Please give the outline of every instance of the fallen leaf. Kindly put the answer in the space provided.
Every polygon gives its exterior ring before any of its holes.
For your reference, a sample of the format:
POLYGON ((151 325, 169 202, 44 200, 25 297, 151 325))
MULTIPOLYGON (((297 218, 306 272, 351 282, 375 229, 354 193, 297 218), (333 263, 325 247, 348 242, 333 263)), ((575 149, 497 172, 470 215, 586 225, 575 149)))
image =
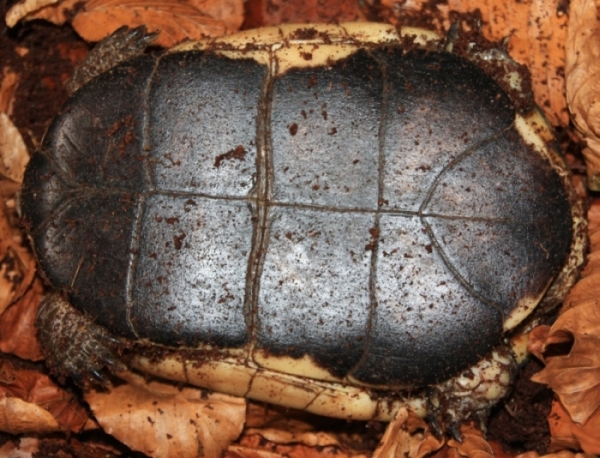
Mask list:
POLYGON ((29 161, 29 153, 20 133, 14 125, 6 113, 0 112, 0 179, 3 181, 10 181, 14 186, 2 185, 2 194, 6 197, 14 195, 22 182, 26 166, 29 161))
POLYGON ((281 453, 272 452, 264 450, 257 449, 254 447, 250 447, 238 445, 233 445, 228 448, 224 458, 285 458, 281 453))
POLYGON ((3 358, 0 362, 0 430, 13 434, 30 433, 45 433, 59 431, 67 431, 80 432, 88 421, 88 417, 85 410, 72 395, 63 390, 51 381, 47 375, 31 370, 14 367, 10 360, 3 358))
POLYGON ((324 2, 320 0, 305 0, 301 2, 285 0, 248 0, 246 4, 245 23, 243 28, 253 28, 265 26, 275 26, 287 23, 337 23, 357 21, 365 21, 366 19, 360 8, 360 2, 353 0, 339 0, 324 2))
POLYGON ((334 446, 339 448, 343 448, 341 441, 335 434, 317 431, 314 425, 309 422, 293 416, 287 416, 282 414, 276 410, 265 408, 253 403, 248 406, 248 412, 246 418, 246 427, 244 431, 245 436, 258 435, 271 442, 278 444, 302 444, 311 447, 321 447, 334 446))
POLYGON ((483 432, 471 425, 467 424, 461 426, 462 442, 460 443, 452 439, 448 441, 448 445, 455 453, 455 455, 471 458, 493 458, 494 456, 492 448, 486 440, 483 432))
POLYGON ((599 280, 600 258, 600 245, 597 238, 600 233, 600 199, 595 199, 588 213, 590 238, 592 239, 592 252, 588 259, 588 263, 582 274, 583 278, 574 286, 566 298, 557 320, 550 328, 534 329, 530 335, 529 350, 545 363, 546 367, 532 378, 533 381, 549 385, 554 391, 575 422, 582 424, 600 407, 600 299, 600 284, 599 280), (566 346, 571 341, 572 345, 567 354, 546 353, 550 346, 556 350, 558 345, 566 346))
POLYGON ((32 458, 39 450, 40 439, 36 437, 21 437, 20 439, 13 441, 9 440, 0 447, 0 456, 12 458, 32 458))
POLYGON ((560 450, 562 451, 547 454, 543 455, 539 455, 539 453, 531 451, 517 455, 513 458, 596 458, 596 456, 591 454, 579 453, 574 452, 569 450, 560 450))
MULTIPOLYGON (((149 32, 159 31, 159 35, 154 43, 164 47, 170 47, 177 43, 187 40, 198 40, 208 36, 220 36, 238 30, 243 20, 243 5, 241 0, 230 0, 223 4, 231 8, 223 8, 237 17, 232 19, 220 14, 223 9, 213 7, 214 2, 206 1, 201 10, 191 2, 185 2, 169 0, 155 0, 150 2, 137 0, 91 0, 85 4, 85 8, 76 15, 72 22, 73 27, 85 40, 95 42, 109 35, 125 24, 132 29, 144 24, 149 32), (220 17, 210 17, 208 11, 220 17)), ((216 2, 218 7, 222 2, 216 2)))
POLYGON ((0 317, 0 351, 8 354, 12 354, 26 360, 37 361, 42 360, 43 356, 39 342, 37 338, 35 324, 35 319, 39 305, 44 292, 42 281, 37 277, 27 292, 14 304, 7 309, 0 317))
POLYGON ((544 352, 552 343, 564 343, 566 339, 573 339, 573 345, 568 355, 561 355, 544 358, 545 368, 539 373, 532 377, 533 381, 549 385, 555 392, 574 421, 584 424, 600 405, 600 308, 597 304, 588 302, 569 310, 560 316, 551 328, 543 350, 544 352))
POLYGON ((150 1, 140 0, 28 0, 14 6, 7 13, 6 22, 11 27, 21 20, 44 19, 59 25, 69 20, 78 34, 88 41, 97 42, 109 35, 122 26, 133 28, 144 25, 149 32, 159 31, 159 36, 154 43, 165 48, 186 40, 197 40, 209 36, 221 36, 239 30, 244 20, 244 0, 154 0, 150 1))
POLYGON ((420 458, 438 450, 444 445, 444 441, 436 438, 429 429, 426 423, 406 408, 400 409, 395 419, 389 425, 377 448, 373 454, 373 458, 398 458, 411 457, 420 458))
POLYGON ((318 426, 314 425, 314 416, 305 412, 282 409, 276 407, 249 402, 246 417, 246 427, 239 441, 228 449, 228 456, 249 457, 257 456, 252 451, 260 452, 261 456, 282 456, 300 458, 331 456, 338 458, 366 458, 371 447, 364 443, 362 434, 356 432, 339 430, 340 420, 333 420, 332 428, 333 432, 320 431, 318 426))
POLYGON ((291 458, 367 458, 370 453, 362 452, 349 452, 342 450, 335 446, 317 447, 309 446, 301 443, 289 444, 280 444, 267 441, 258 433, 253 435, 245 435, 238 444, 232 445, 228 450, 225 456, 229 458, 276 458, 280 457, 291 458))
POLYGON ((550 451, 562 450, 566 448, 574 450, 582 450, 586 453, 591 454, 600 455, 600 410, 596 410, 595 412, 583 425, 573 422, 569 414, 559 402, 555 400, 552 405, 552 410, 549 416, 549 422, 551 437, 550 451))
POLYGON ((152 457, 192 457, 219 458, 227 448, 242 432, 246 408, 245 399, 217 394, 207 394, 202 390, 194 388, 179 389, 176 385, 154 381, 145 382, 142 377, 129 373, 122 373, 123 377, 128 383, 112 388, 109 392, 91 391, 85 394, 85 398, 99 423, 104 430, 134 450, 140 451, 152 457))
POLYGON ((527 346, 527 352, 534 355, 537 359, 543 360, 544 358, 543 354, 545 350, 546 344, 550 330, 550 326, 544 325, 535 327, 528 335, 527 346))
POLYGON ((10 115, 12 112, 16 90, 18 86, 19 78, 18 74, 13 71, 8 67, 5 67, 3 71, 2 78, 0 84, 0 112, 10 115))
POLYGON ((42 434, 59 431, 60 428, 58 423, 51 414, 38 405, 30 403, 14 397, 7 397, 4 393, 0 392, 0 430, 11 434, 34 433, 38 433, 42 434))
POLYGON ((8 27, 14 27, 20 20, 27 20, 35 18, 35 13, 38 13, 45 8, 60 3, 60 0, 27 0, 18 2, 9 9, 5 17, 5 21, 8 27))
POLYGON ((583 150, 587 165, 588 185, 592 190, 600 190, 600 33, 599 8, 595 0, 573 0, 569 6, 569 30, 566 43, 566 63, 565 70, 567 99, 573 122, 581 134, 585 143, 583 150))
POLYGON ((22 297, 30 286, 34 278, 36 268, 35 261, 29 249, 23 246, 24 241, 21 233, 16 229, 10 219, 14 217, 14 211, 7 208, 4 199, 0 198, 0 315, 12 304, 22 297))

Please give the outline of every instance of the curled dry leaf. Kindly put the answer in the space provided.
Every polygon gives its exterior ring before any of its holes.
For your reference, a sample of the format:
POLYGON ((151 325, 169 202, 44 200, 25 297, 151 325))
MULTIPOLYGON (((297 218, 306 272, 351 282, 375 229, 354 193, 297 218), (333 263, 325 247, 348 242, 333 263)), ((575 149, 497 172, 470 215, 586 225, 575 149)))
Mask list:
POLYGON ((421 458, 440 449, 444 444, 443 440, 438 440, 429 429, 425 422, 418 417, 412 412, 404 408, 399 411, 394 421, 389 424, 386 431, 373 455, 373 458, 401 458, 408 457, 421 458))
POLYGON ((574 422, 561 404, 561 403, 555 400, 552 406, 552 410, 549 419, 551 438, 550 450, 562 450, 566 448, 574 450, 581 450, 589 454, 600 455, 600 410, 596 410, 592 416, 582 425, 574 422))
POLYGON ((35 272, 35 262, 29 250, 22 245, 23 242, 21 234, 17 232, 9 221, 9 210, 4 202, 4 199, 0 198, 0 315, 12 304, 22 297, 31 284, 33 280, 35 272))
POLYGON ((228 448, 224 458, 288 458, 280 453, 257 449, 253 447, 244 446, 238 445, 233 445, 228 448))
POLYGON ((122 26, 134 27, 145 25, 149 32, 159 31, 159 36, 154 44, 167 47, 186 40, 196 40, 209 36, 219 36, 239 30, 244 18, 244 0, 154 0, 150 1, 140 0, 28 0, 23 4, 15 5, 7 14, 6 21, 11 27, 20 20, 45 19, 58 24, 63 24, 71 15, 73 28, 87 41, 96 42, 109 35, 122 26))
POLYGON ((267 441, 260 435, 255 434, 253 435, 245 435, 239 443, 232 446, 227 450, 226 458, 329 458, 366 458, 370 455, 366 453, 356 453, 344 451, 335 446, 315 447, 299 443, 293 444, 280 444, 267 441))
POLYGON ((579 453, 574 452, 569 450, 562 450, 557 452, 544 455, 539 455, 539 453, 532 451, 526 452, 515 456, 514 458, 596 458, 596 456, 591 454, 579 453))
POLYGON ((12 112, 16 90, 18 86, 19 78, 18 74, 8 67, 4 67, 0 82, 0 112, 10 115, 12 112))
POLYGON ((600 190, 600 35, 599 6, 595 0, 573 0, 569 7, 569 30, 566 45, 566 94, 573 121, 582 135, 586 145, 583 150, 587 164, 588 186, 594 190, 600 190))
POLYGON ((545 368, 533 377, 533 381, 549 385, 554 391, 571 417, 568 421, 562 420, 564 416, 557 410, 560 404, 550 416, 549 423, 555 425, 553 433, 563 434, 564 427, 570 430, 577 427, 571 425, 571 419, 585 429, 591 419, 600 416, 600 301, 600 212, 600 200, 596 199, 592 204, 588 213, 590 241, 592 252, 588 258, 588 262, 582 273, 582 278, 572 289, 566 298, 560 315, 552 327, 541 326, 530 332, 528 349, 546 364, 545 368), (567 355, 544 356, 549 345, 570 344, 572 341, 572 346, 567 355))
POLYGON ((589 453, 600 453, 598 445, 600 426, 600 319, 600 277, 600 199, 595 199, 588 212, 590 244, 592 252, 588 257, 588 262, 582 273, 582 278, 571 290, 565 301, 559 317, 552 327, 542 326, 534 329, 529 335, 529 351, 544 362, 547 366, 532 378, 534 381, 547 384, 554 390, 561 402, 555 401, 549 419, 553 449, 558 450, 565 447, 577 450, 582 449, 589 453), (571 345, 570 351, 565 355, 546 356, 546 351, 550 345, 571 345))
POLYGON ((228 449, 228 453, 237 456, 253 456, 250 450, 259 450, 266 453, 273 453, 280 455, 298 457, 319 457, 334 455, 338 458, 353 457, 353 458, 366 457, 369 447, 361 443, 362 436, 350 433, 340 432, 328 432, 320 431, 310 420, 310 414, 283 412, 279 409, 256 404, 251 402, 248 407, 246 418, 246 427, 240 441, 228 449))
POLYGON ((386 8, 390 10, 398 23, 405 24, 410 22, 412 16, 427 18, 427 26, 435 28, 439 33, 446 34, 456 17, 453 13, 474 14, 481 16, 482 34, 491 41, 501 41, 508 37, 508 51, 511 57, 519 63, 527 66, 531 72, 533 88, 536 103, 542 108, 549 121, 554 125, 568 126, 569 118, 564 88, 565 43, 567 34, 567 15, 561 13, 562 0, 445 0, 432 2, 428 0, 368 0, 369 4, 377 5, 377 9, 386 8))
POLYGON ((244 423, 246 404, 245 399, 217 394, 207 394, 202 390, 194 388, 179 389, 175 385, 153 381, 145 382, 142 377, 129 373, 122 373, 123 378, 129 383, 112 388, 109 392, 92 391, 84 395, 97 420, 104 430, 134 450, 140 451, 152 457, 192 457, 219 458, 230 444, 240 435, 244 423))
POLYGON ((45 433, 57 431, 69 431, 80 432, 88 420, 87 412, 76 400, 72 395, 62 390, 49 379, 47 375, 31 370, 17 369, 8 359, 0 359, 0 430, 13 434, 28 433, 45 433))
POLYGON ((546 366, 541 372, 532 377, 533 381, 546 384, 552 388, 574 420, 579 423, 585 423, 588 419, 600 405, 600 307, 590 301, 569 310, 560 316, 550 329, 547 340, 542 347, 542 354, 550 344, 562 343, 573 338, 573 346, 567 355, 549 357, 544 359, 546 366))
POLYGON ((547 365, 541 372, 532 377, 533 381, 549 385, 555 392, 575 422, 582 424, 600 407, 600 299, 600 282, 598 281, 600 273, 600 245, 598 237, 600 233, 600 200, 596 200, 592 205, 588 214, 592 252, 588 259, 588 264, 582 273, 583 278, 576 284, 567 297, 560 316, 550 329, 535 329, 530 335, 529 350, 547 365), (573 341, 569 354, 544 358, 544 354, 549 345, 563 344, 573 341))
POLYGON ((18 356, 20 358, 33 361, 38 361, 43 359, 41 348, 36 334, 35 319, 40 302, 43 295, 43 286, 40 278, 35 278, 32 285, 22 297, 14 304, 7 309, 0 317, 0 351, 18 356))
POLYGON ((244 431, 244 436, 258 435, 271 442, 278 444, 302 444, 311 447, 322 447, 333 446, 343 449, 342 442, 335 434, 317 431, 311 423, 292 416, 286 416, 277 411, 253 403, 248 406, 248 410, 246 418, 246 427, 244 431))
POLYGON ((40 439, 36 437, 22 437, 17 441, 13 441, 9 440, 0 447, 0 456, 14 458, 32 458, 39 450, 40 439))
POLYGON ((460 443, 454 440, 449 440, 448 445, 456 457, 461 456, 471 458, 493 458, 494 454, 492 448, 489 443, 485 440, 484 433, 480 430, 471 425, 466 424, 461 427, 462 443, 460 443))
POLYGON ((18 189, 22 181, 26 166, 29 161, 29 154, 21 135, 6 113, 0 112, 0 180, 4 183, 0 188, 4 197, 12 196, 18 189), (4 184, 8 181, 10 185, 4 184))
POLYGON ((24 0, 15 4, 6 14, 5 21, 8 26, 12 27, 22 20, 44 19, 58 25, 64 24, 67 20, 69 15, 75 6, 82 1, 79 0, 24 0))

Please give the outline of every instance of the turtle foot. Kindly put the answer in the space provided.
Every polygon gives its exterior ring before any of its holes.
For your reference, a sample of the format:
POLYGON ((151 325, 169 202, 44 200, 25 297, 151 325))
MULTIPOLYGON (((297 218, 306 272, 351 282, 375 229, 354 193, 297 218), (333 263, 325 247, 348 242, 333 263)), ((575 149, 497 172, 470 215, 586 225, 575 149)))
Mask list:
POLYGON ((95 77, 107 71, 122 62, 143 53, 148 47, 157 37, 158 33, 148 33, 144 25, 133 29, 123 26, 97 44, 89 53, 81 65, 76 68, 74 74, 69 80, 66 85, 67 92, 71 94, 95 77))
POLYGON ((501 399, 508 394, 517 371, 517 364, 510 348, 505 344, 495 349, 487 356, 475 365, 458 375, 444 382, 429 388, 427 393, 428 415, 429 422, 438 438, 447 432, 457 441, 461 441, 460 427, 466 420, 474 422, 476 426, 485 431, 487 419, 491 409, 501 399))
POLYGON ((119 372, 125 369, 124 365, 115 355, 115 350, 124 345, 76 309, 61 295, 57 293, 52 293, 45 296, 41 303, 36 319, 36 324, 39 339, 43 349, 47 365, 52 373, 63 383, 67 377, 72 378, 77 385, 82 386, 90 382, 106 386, 110 383, 103 370, 107 368, 113 372, 119 372))

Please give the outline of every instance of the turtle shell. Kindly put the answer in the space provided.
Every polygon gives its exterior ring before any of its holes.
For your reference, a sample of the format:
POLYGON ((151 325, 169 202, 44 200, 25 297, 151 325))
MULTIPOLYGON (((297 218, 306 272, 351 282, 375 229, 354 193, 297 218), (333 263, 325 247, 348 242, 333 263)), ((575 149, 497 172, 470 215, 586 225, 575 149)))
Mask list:
POLYGON ((326 38, 309 30, 265 47, 244 37, 219 45, 188 46, 160 55, 144 55, 117 66, 76 92, 56 118, 27 169, 21 202, 41 267, 51 285, 66 292, 74 305, 117 336, 173 348, 220 350, 243 355, 243 364, 325 380, 381 387, 414 387, 439 383, 478 361, 531 312, 564 266, 574 237, 570 198, 559 166, 498 84, 474 64, 456 55, 395 40, 373 43, 326 38))

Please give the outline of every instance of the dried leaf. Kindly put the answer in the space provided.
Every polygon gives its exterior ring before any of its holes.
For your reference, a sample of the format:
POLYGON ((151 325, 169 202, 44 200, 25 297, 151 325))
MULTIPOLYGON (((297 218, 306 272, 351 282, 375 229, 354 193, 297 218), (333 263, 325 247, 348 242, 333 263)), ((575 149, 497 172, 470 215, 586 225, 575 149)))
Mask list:
POLYGON ((245 25, 249 28, 264 26, 274 26, 286 23, 337 23, 367 20, 360 9, 359 2, 355 0, 337 0, 325 2, 321 0, 305 0, 301 2, 286 0, 278 0, 258 1, 247 1, 245 25))
POLYGON ((569 29, 566 45, 566 65, 565 69, 567 98, 573 121, 582 135, 586 145, 583 150, 587 162, 588 186, 594 190, 600 190, 600 33, 599 8, 595 0, 573 0, 569 7, 569 29))
POLYGON ((243 0, 230 0, 222 3, 215 0, 205 2, 198 8, 191 2, 185 2, 170 0, 155 0, 151 1, 133 0, 91 0, 86 3, 84 8, 75 17, 72 22, 73 27, 86 40, 96 42, 109 35, 121 26, 126 25, 132 28, 142 25, 146 26, 149 32, 160 31, 155 44, 168 47, 185 40, 197 40, 207 36, 219 36, 238 30, 243 20, 243 0))
POLYGON ((196 457, 217 458, 222 456, 223 452, 241 433, 244 422, 246 404, 244 399, 216 394, 208 394, 200 389, 192 388, 179 389, 171 384, 156 382, 146 382, 140 377, 127 372, 123 376, 129 383, 114 388, 107 392, 92 391, 86 394, 85 398, 103 429, 131 448, 154 457, 196 457))
POLYGON ((140 0, 28 0, 10 9, 6 17, 7 24, 11 27, 21 20, 44 19, 60 25, 73 16, 72 24, 76 31, 85 39, 93 42, 98 41, 112 33, 121 26, 136 27, 144 24, 149 31, 160 31, 159 36, 155 44, 168 47, 185 40, 197 40, 207 36, 219 36, 239 30, 244 18, 243 0, 154 0, 150 1, 140 0))
POLYGON ((529 350, 545 363, 546 367, 531 379, 536 382, 548 384, 555 392, 574 421, 584 424, 600 405, 600 299, 600 272, 600 245, 596 237, 600 234, 600 200, 597 199, 591 206, 588 216, 590 222, 589 229, 593 252, 588 259, 588 264, 582 274, 583 278, 576 284, 567 297, 560 316, 549 330, 534 330, 530 336, 529 350), (573 344, 568 354, 548 357, 544 355, 549 345, 566 343, 572 340, 573 344), (545 340, 543 333, 547 333, 545 340))
POLYGON ((77 432, 82 430, 88 419, 85 409, 80 405, 72 395, 61 389, 50 380, 47 375, 35 371, 15 368, 9 360, 3 358, 0 362, 0 430, 15 434, 31 432, 44 433, 65 430, 77 432))
POLYGON ((5 17, 5 22, 9 27, 13 27, 20 21, 29 19, 33 14, 50 5, 59 3, 59 0, 26 0, 21 2, 18 2, 10 8, 5 17))
POLYGON ((5 394, 0 392, 0 430, 12 434, 33 433, 35 432, 43 434, 60 430, 58 423, 51 414, 38 405, 26 402, 18 398, 8 397, 5 394))
POLYGON ((291 458, 367 458, 368 454, 364 452, 347 452, 335 446, 319 447, 314 447, 303 444, 280 444, 267 441, 260 435, 256 434, 252 435, 245 435, 237 445, 230 446, 225 456, 231 458, 235 457, 246 458, 276 458, 280 457, 291 458))
POLYGON ((598 410, 582 425, 573 422, 561 403, 555 400, 552 406, 552 410, 549 419, 551 438, 550 450, 561 450, 565 448, 576 450, 582 450, 586 453, 600 455, 600 410, 598 410))
POLYGON ((576 453, 569 450, 562 450, 555 453, 552 453, 540 456, 539 453, 532 451, 517 455, 513 458, 596 458, 595 455, 582 453, 576 453))
POLYGON ((338 437, 334 434, 316 431, 314 425, 301 419, 282 415, 279 411, 267 408, 254 404, 250 404, 246 418, 246 427, 244 431, 244 435, 258 435, 271 442, 278 444, 291 444, 293 443, 306 445, 310 447, 319 447, 334 446, 342 448, 342 444, 338 437))
POLYGON ((239 442, 228 449, 228 456, 259 456, 252 453, 253 451, 260 452, 260 456, 315 457, 333 455, 337 458, 351 457, 356 458, 366 458, 365 447, 360 447, 361 438, 354 434, 338 432, 334 433, 319 431, 311 420, 311 414, 283 412, 279 409, 253 403, 249 403, 246 418, 246 428, 239 442), (361 450, 354 449, 357 445, 361 450))
POLYGON ((40 279, 36 278, 31 287, 19 300, 5 311, 0 317, 0 351, 6 353, 15 355, 23 359, 34 361, 38 361, 43 359, 43 355, 37 338, 35 326, 35 319, 40 302, 43 295, 43 286, 40 279))
POLYGON ((12 304, 22 297, 32 283, 35 273, 35 262, 29 250, 24 247, 22 235, 12 225, 9 220, 9 210, 5 204, 4 199, 0 199, 0 315, 12 304))
POLYGON ((29 154, 20 133, 14 125, 6 113, 0 112, 0 180, 14 182, 14 187, 7 187, 8 191, 2 193, 6 197, 13 195, 17 191, 23 179, 25 168, 29 160, 29 154))
POLYGON ((373 454, 373 458, 398 458, 411 457, 420 458, 440 449, 444 444, 443 440, 438 440, 431 432, 426 424, 412 412, 404 408, 399 411, 394 421, 390 423, 378 447, 373 454))
POLYGON ((480 430, 471 425, 466 424, 461 427, 462 439, 462 444, 454 440, 449 440, 448 443, 449 447, 455 451, 455 454, 470 458, 493 458, 494 456, 493 451, 489 443, 485 440, 484 433, 480 430))
POLYGON ((549 385, 556 393, 574 421, 584 424, 600 404, 600 307, 593 303, 589 302, 571 309, 560 316, 551 328, 543 351, 551 344, 564 342, 566 338, 573 338, 573 345, 569 354, 562 356, 554 356, 544 360, 546 367, 532 378, 533 381, 549 385))
POLYGON ((237 445, 233 445, 228 448, 224 458, 285 458, 281 453, 270 452, 265 450, 260 450, 253 447, 249 447, 237 445))
POLYGON ((19 80, 19 76, 8 67, 4 67, 3 73, 0 85, 0 112, 11 115, 15 98, 15 95, 19 80))
POLYGON ((543 326, 538 326, 531 331, 528 336, 527 347, 527 352, 534 355, 536 357, 541 360, 543 360, 543 355, 550 330, 550 326, 542 325, 543 326))
POLYGON ((9 440, 0 447, 0 456, 12 458, 32 458, 39 450, 40 439, 36 437, 23 437, 16 441, 9 440))

